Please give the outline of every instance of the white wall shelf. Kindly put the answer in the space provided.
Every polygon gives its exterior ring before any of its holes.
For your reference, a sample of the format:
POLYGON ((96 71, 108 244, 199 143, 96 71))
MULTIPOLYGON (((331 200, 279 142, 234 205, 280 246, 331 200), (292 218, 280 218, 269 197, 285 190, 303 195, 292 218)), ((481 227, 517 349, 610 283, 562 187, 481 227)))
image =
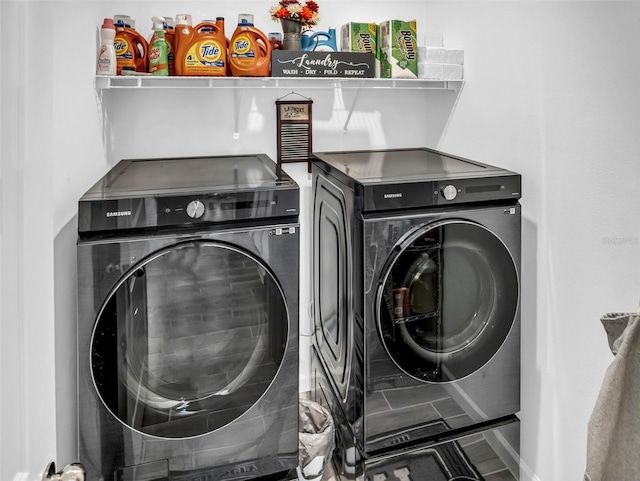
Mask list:
POLYGON ((348 113, 343 129, 346 133, 351 118, 358 100, 359 93, 363 90, 377 89, 390 91, 407 90, 447 90, 459 95, 465 80, 392 79, 370 78, 351 78, 333 77, 329 78, 307 77, 193 77, 127 76, 96 76, 94 84, 99 101, 102 104, 102 94, 105 90, 134 89, 156 90, 165 89, 220 89, 233 91, 236 108, 234 122, 235 127, 233 137, 235 139, 239 138, 239 107, 243 91, 266 89, 289 89, 313 91, 339 90, 354 90, 355 94, 348 113))
POLYGON ((278 89, 287 88, 321 90, 338 88, 343 89, 379 89, 446 90, 458 91, 465 80, 439 80, 405 79, 355 78, 267 77, 165 77, 143 76, 96 76, 95 81, 96 90, 111 89, 130 89, 134 88, 153 89, 191 89, 195 88, 208 89, 278 89))

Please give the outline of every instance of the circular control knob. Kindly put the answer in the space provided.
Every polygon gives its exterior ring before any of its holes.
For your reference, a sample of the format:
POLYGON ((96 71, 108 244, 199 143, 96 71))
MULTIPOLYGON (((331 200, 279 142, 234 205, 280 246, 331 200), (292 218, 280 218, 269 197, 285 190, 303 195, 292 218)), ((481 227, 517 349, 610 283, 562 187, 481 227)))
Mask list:
POLYGON ((188 216, 195 219, 200 218, 204 214, 205 208, 204 204, 198 200, 194 200, 187 205, 186 211, 188 216))
POLYGON ((442 186, 441 192, 443 196, 446 200, 452 200, 456 198, 457 194, 457 189, 452 185, 447 185, 443 187, 442 186))

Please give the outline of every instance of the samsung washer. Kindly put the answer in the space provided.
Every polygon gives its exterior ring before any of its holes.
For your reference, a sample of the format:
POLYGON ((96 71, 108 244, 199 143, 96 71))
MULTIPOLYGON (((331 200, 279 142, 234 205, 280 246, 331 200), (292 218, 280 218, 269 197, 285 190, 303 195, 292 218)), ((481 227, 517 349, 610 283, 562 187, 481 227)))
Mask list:
POLYGON ((87 480, 241 480, 272 476, 278 480, 297 466, 298 426, 298 317, 299 193, 297 184, 266 155, 122 160, 80 199, 78 221, 78 398, 79 460, 87 468, 87 480))
POLYGON ((315 346, 336 399, 357 447, 366 457, 492 422, 502 422, 520 410, 520 248, 521 242, 520 175, 507 170, 425 148, 314 153, 313 168, 313 254, 315 346))

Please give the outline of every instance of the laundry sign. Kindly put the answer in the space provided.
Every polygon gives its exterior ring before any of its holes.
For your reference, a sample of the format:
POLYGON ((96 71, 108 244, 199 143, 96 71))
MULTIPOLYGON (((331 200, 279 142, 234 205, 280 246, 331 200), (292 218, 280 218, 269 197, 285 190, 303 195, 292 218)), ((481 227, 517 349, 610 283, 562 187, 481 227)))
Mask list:
POLYGON ((346 52, 301 51, 273 50, 271 58, 271 77, 330 77, 353 78, 373 78, 375 73, 374 66, 374 58, 373 53, 346 52))
MULTIPOLYGON (((276 100, 277 118, 277 161, 278 165, 289 162, 310 161, 312 145, 312 100, 292 92, 304 100, 282 100, 289 95, 276 100)), ((311 167, 309 162, 308 167, 309 172, 311 167)))
POLYGON ((310 105, 305 102, 301 103, 282 103, 280 106, 281 112, 280 110, 282 120, 297 121, 309 121, 310 117, 310 105))

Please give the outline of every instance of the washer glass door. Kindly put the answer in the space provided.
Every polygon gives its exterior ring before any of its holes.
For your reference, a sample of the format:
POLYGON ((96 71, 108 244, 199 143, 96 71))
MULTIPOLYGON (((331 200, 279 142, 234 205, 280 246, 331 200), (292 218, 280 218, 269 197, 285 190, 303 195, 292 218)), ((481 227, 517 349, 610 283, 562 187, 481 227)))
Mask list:
POLYGON ((125 425, 144 434, 166 438, 182 438, 200 435, 215 430, 239 417, 260 399, 276 375, 284 354, 288 331, 288 316, 283 292, 268 268, 259 259, 247 252, 231 245, 209 241, 191 241, 173 245, 151 254, 124 275, 110 293, 99 312, 92 336, 90 360, 95 387, 106 408, 125 425))
POLYGON ((519 300, 518 274, 513 258, 504 243, 492 232, 479 224, 460 220, 450 220, 420 227, 405 237, 388 260, 383 270, 377 298, 378 326, 381 339, 388 353, 400 369, 418 380, 430 382, 447 382, 463 378, 477 371, 493 357, 503 344, 515 319, 519 300))

